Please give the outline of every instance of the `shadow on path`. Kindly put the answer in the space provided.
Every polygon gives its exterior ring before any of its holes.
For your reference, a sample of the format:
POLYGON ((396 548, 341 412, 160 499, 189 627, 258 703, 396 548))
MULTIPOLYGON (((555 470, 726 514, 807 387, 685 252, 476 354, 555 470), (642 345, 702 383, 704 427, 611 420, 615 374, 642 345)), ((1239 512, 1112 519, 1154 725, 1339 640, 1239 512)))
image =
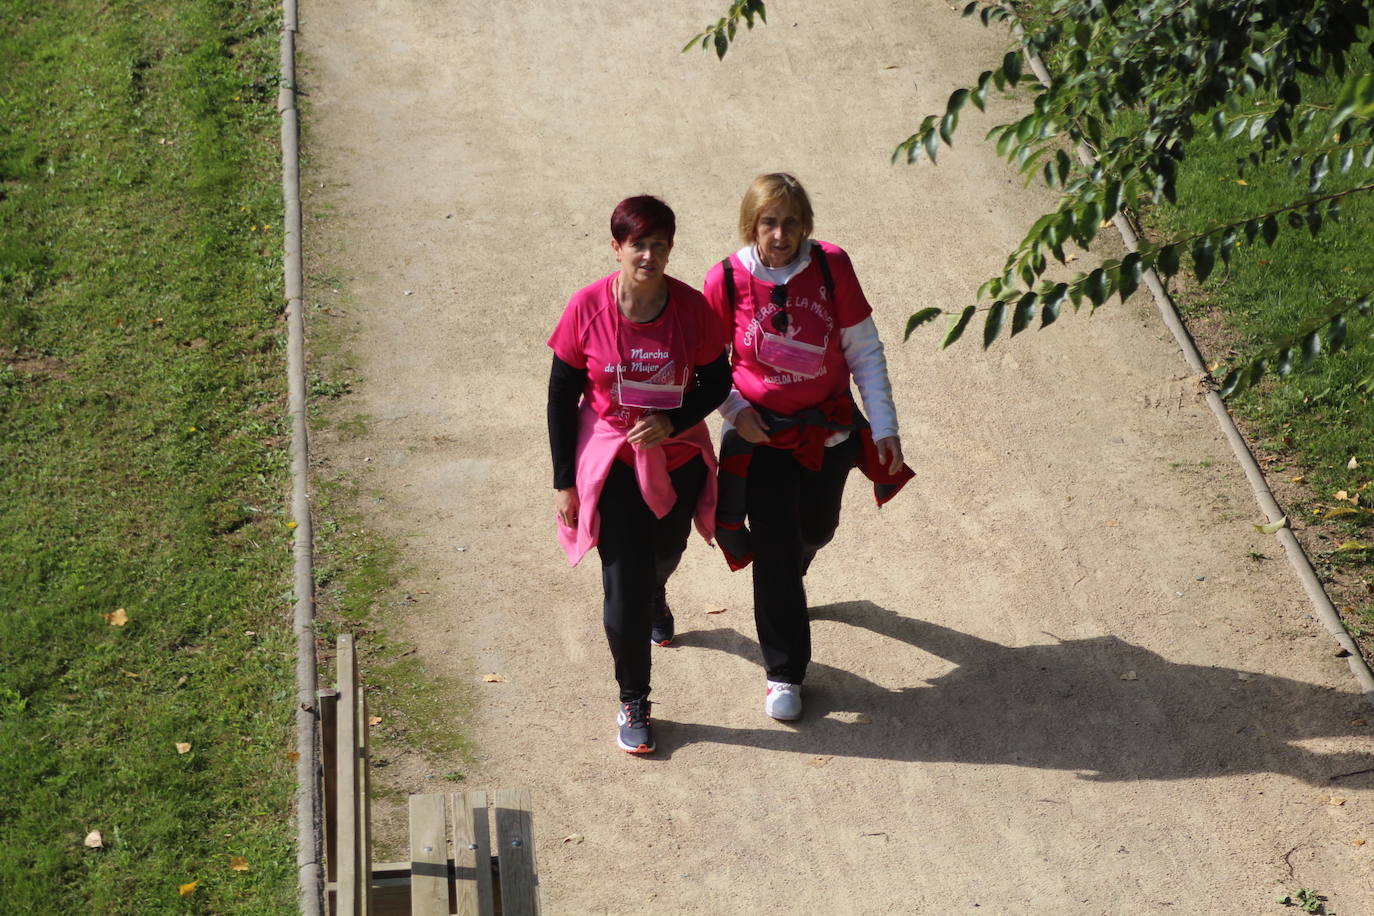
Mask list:
MULTIPOLYGON (((662 735, 674 749, 698 742, 715 742, 802 753, 915 761, 997 764, 1075 771, 1093 780, 1161 780, 1267 772, 1283 774, 1314 784, 1374 785, 1370 752, 1319 753, 1296 746, 1291 742, 1331 736, 1369 736, 1368 729, 1353 723, 1367 715, 1362 696, 1288 679, 1227 668, 1173 663, 1155 653, 1109 636, 1014 648, 895 613, 865 600, 813 608, 812 619, 857 626, 940 657, 958 667, 931 680, 887 687, 840 669, 813 663, 807 682, 805 718, 794 727, 774 723, 753 730, 675 721, 662 735)), ((757 662, 757 644, 731 628, 679 634, 678 645, 724 651, 757 662)))

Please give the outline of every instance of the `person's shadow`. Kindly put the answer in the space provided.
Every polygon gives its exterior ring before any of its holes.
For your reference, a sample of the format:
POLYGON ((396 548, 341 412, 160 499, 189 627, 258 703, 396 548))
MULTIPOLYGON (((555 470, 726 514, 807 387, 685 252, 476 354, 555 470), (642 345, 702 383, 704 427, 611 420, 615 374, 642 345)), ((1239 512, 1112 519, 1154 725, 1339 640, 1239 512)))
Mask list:
MULTIPOLYGON (((1294 744, 1305 739, 1370 734, 1361 721, 1370 713, 1361 695, 1237 669, 1173 663, 1153 652, 1108 636, 1013 648, 890 611, 864 600, 812 608, 811 618, 861 627, 933 654, 958 666, 945 674, 913 684, 883 686, 850 673, 813 662, 807 678, 804 719, 794 728, 732 728, 675 721, 669 743, 677 746, 706 741, 824 755, 1008 765, 1069 770, 1095 780, 1172 779, 1273 771, 1319 785, 1339 778, 1343 785, 1374 785, 1374 757, 1365 752, 1320 753, 1294 744)), ((681 634, 677 644, 719 650, 757 661, 757 644, 730 628, 681 634)))

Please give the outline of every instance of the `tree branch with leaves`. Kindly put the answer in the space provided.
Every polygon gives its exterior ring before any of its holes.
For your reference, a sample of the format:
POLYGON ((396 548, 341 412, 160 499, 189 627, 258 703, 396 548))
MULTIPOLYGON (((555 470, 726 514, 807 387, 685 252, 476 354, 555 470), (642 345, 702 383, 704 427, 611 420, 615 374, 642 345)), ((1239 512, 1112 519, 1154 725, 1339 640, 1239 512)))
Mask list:
MULTIPOLYGON (((1013 5, 973 0, 963 10, 988 25, 1011 25, 1025 51, 1010 50, 970 86, 955 88, 942 111, 929 115, 893 152, 893 162, 936 161, 942 146, 953 145, 961 113, 969 104, 984 111, 990 93, 1028 92, 1021 118, 988 131, 998 155, 1060 194, 1057 208, 1036 220, 998 274, 980 286, 976 304, 953 311, 925 308, 909 318, 905 335, 948 313, 944 347, 960 339, 981 312, 983 347, 992 346, 1010 323, 1010 335, 1055 322, 1066 302, 1076 309, 1086 302, 1094 309, 1115 296, 1123 300, 1136 290, 1147 270, 1171 278, 1190 264, 1200 282, 1231 259, 1241 239, 1272 245, 1282 231, 1321 232, 1339 220, 1343 202, 1374 190, 1374 181, 1331 187, 1336 177, 1374 166, 1374 73, 1352 71, 1351 58, 1370 39, 1371 0, 1055 0, 1040 26, 1026 28, 1013 5), (1141 244, 1136 251, 1061 281, 1047 276, 1053 263, 1068 264, 1067 244, 1087 250, 1107 221, 1158 200, 1176 202, 1178 167, 1199 130, 1236 144, 1238 181, 1248 170, 1284 162, 1291 177, 1307 176, 1303 188, 1281 206, 1210 226, 1205 231, 1141 244), (1327 76, 1341 81, 1334 106, 1305 103, 1301 76, 1327 76), (1058 72, 1051 81, 1026 75, 1025 59, 1052 58, 1058 72), (1129 130, 1119 115, 1133 112, 1129 130)), ((1281 375, 1348 344, 1351 317, 1370 315, 1373 287, 1357 295, 1332 299, 1321 316, 1231 362, 1218 376, 1224 397, 1253 384, 1271 370, 1281 375)), ((740 0, 684 48, 711 46, 722 59, 743 24, 765 21, 763 0, 740 0)))

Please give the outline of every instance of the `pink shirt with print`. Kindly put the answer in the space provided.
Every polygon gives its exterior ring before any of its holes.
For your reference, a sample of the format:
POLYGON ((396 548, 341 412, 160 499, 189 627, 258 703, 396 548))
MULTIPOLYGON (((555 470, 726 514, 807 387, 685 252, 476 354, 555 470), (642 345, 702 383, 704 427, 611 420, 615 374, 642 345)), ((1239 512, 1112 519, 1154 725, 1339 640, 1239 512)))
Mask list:
MULTIPOLYGON (((725 345, 724 330, 702 294, 675 278, 665 277, 669 292, 668 304, 656 320, 644 323, 632 322, 621 314, 614 297, 614 273, 585 287, 572 296, 547 343, 558 358, 569 365, 589 372, 584 398, 600 418, 627 432, 645 411, 619 403, 618 379, 684 385, 684 393, 693 387, 695 366, 708 364, 720 355, 725 345)), ((676 468, 700 453, 697 448, 667 439, 663 444, 669 468, 676 468)), ((630 463, 631 449, 626 443, 617 457, 630 463)))
POLYGON ((717 262, 706 275, 703 293, 723 324, 732 329, 733 386, 750 402, 781 414, 792 414, 836 397, 849 387, 850 373, 841 345, 841 330, 859 324, 872 314, 848 255, 836 245, 820 242, 837 289, 822 294, 824 279, 816 258, 787 284, 788 335, 801 342, 826 348, 822 370, 814 377, 803 377, 771 367, 760 360, 758 348, 763 332, 776 333, 772 319, 781 309, 770 301, 775 285, 754 277, 733 253, 730 257, 736 293, 733 312, 724 283, 724 269, 717 262))

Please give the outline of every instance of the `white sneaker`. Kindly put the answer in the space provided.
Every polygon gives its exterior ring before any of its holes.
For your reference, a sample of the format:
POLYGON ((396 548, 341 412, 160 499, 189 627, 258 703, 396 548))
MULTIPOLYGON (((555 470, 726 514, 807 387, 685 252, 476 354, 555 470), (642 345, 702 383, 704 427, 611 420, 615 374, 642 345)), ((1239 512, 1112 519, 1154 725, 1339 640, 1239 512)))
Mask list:
POLYGON ((768 681, 764 707, 765 713, 775 719, 785 721, 797 720, 802 716, 801 685, 783 682, 768 681))

